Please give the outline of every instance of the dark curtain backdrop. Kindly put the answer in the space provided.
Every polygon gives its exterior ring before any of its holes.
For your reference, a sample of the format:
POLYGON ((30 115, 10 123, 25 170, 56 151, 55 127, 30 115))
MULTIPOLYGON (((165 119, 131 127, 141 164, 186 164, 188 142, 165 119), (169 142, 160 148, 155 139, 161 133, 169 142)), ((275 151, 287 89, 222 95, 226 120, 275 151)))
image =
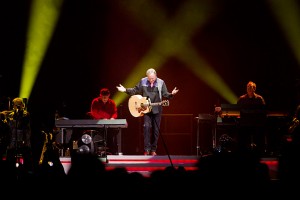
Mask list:
MULTIPOLYGON (((135 67, 150 48, 155 38, 143 30, 132 16, 115 0, 65 0, 57 26, 41 66, 40 72, 30 98, 28 106, 34 125, 38 129, 52 130, 54 123, 54 114, 57 110, 70 119, 82 119, 89 110, 91 100, 99 94, 99 88, 108 87, 113 95, 118 92, 115 86, 125 81, 129 71, 135 67)), ((215 1, 219 12, 190 38, 190 43, 197 51, 220 75, 237 96, 245 93, 246 84, 250 79, 257 83, 257 92, 264 96, 270 109, 275 110, 285 110, 292 113, 299 101, 297 97, 299 93, 299 65, 284 35, 265 1, 255 0, 244 1, 234 0, 215 1)), ((1 2, 1 32, 0 61, 1 65, 0 74, 0 92, 2 99, 12 98, 18 96, 22 64, 26 45, 26 31, 30 7, 30 1, 1 2)), ((196 116, 200 113, 212 113, 216 103, 228 103, 208 85, 200 79, 177 58, 173 56, 168 58, 158 71, 158 76, 166 81, 169 91, 176 86, 181 90, 164 110, 164 114, 192 114, 196 116)), ((127 100, 119 106, 120 117, 128 119, 129 127, 123 130, 124 153, 133 154, 139 152, 141 132, 139 119, 133 117, 128 113, 127 100)), ((158 0, 154 2, 162 6, 170 20, 185 1, 181 0, 171 1, 162 1, 158 0)))

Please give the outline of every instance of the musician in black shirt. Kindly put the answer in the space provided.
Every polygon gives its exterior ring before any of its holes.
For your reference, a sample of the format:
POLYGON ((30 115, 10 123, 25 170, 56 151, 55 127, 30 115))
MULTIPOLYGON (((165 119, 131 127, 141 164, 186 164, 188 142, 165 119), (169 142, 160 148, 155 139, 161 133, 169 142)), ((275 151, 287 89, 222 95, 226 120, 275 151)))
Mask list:
MULTIPOLYGON (((125 92, 129 95, 136 95, 138 94, 148 98, 152 103, 161 102, 163 97, 169 99, 173 97, 179 90, 175 87, 170 94, 165 83, 162 79, 158 78, 155 69, 151 68, 146 71, 146 77, 142 78, 136 86, 132 88, 126 88, 120 84, 117 88, 120 92, 125 92)), ((143 115, 144 119, 144 123, 143 127, 144 131, 144 155, 151 155, 156 156, 157 145, 159 136, 159 129, 161 120, 162 112, 162 105, 152 107, 151 111, 143 115)))
POLYGON ((266 146, 266 136, 265 134, 266 116, 265 104, 266 105, 264 98, 260 95, 256 93, 256 84, 252 81, 247 82, 247 93, 243 95, 238 98, 237 102, 240 106, 240 120, 239 127, 238 140, 239 146, 241 151, 248 150, 257 150, 260 154, 264 153, 266 146))
POLYGON ((264 98, 260 95, 256 93, 256 84, 254 82, 250 81, 247 84, 247 93, 239 97, 237 104, 244 104, 264 105, 266 104, 264 98))

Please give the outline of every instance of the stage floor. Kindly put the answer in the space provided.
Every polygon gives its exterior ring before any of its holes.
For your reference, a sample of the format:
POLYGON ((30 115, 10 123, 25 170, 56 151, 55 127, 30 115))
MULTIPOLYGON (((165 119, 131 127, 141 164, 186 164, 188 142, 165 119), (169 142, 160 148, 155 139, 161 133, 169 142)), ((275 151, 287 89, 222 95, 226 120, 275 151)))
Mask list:
MULTIPOLYGON (((109 155, 105 158, 99 157, 105 164, 107 170, 118 168, 125 168, 129 173, 134 172, 139 172, 145 176, 149 176, 153 171, 166 169, 165 168, 171 166, 176 167, 183 167, 187 170, 196 170, 198 169, 196 165, 200 158, 202 157, 198 156, 187 156, 169 155, 171 156, 163 155, 154 156, 134 155, 109 155)), ((272 180, 277 180, 278 158, 274 157, 268 158, 262 158, 260 161, 267 164, 269 168, 270 176, 272 180)), ((63 166, 66 173, 67 173, 71 165, 71 157, 60 157, 60 160, 63 166)))

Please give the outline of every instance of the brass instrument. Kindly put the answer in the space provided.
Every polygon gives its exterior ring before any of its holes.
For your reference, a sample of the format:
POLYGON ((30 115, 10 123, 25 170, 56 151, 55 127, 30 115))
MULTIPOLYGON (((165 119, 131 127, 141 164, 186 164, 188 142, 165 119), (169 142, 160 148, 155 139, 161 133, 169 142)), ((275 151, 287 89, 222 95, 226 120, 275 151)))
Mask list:
POLYGON ((48 142, 52 140, 52 134, 48 134, 43 131, 41 131, 45 134, 45 138, 42 151, 41 154, 39 162, 40 165, 43 163, 44 155, 47 150, 47 146, 48 142))
POLYGON ((10 113, 14 111, 11 110, 3 110, 5 111, 1 111, 0 113, 4 115, 10 114, 10 113))
POLYGON ((14 111, 5 110, 0 112, 1 120, 4 121, 8 118, 9 114, 13 112, 14 111))
POLYGON ((299 125, 299 120, 295 117, 294 117, 288 129, 288 133, 290 134, 293 133, 294 129, 299 125))

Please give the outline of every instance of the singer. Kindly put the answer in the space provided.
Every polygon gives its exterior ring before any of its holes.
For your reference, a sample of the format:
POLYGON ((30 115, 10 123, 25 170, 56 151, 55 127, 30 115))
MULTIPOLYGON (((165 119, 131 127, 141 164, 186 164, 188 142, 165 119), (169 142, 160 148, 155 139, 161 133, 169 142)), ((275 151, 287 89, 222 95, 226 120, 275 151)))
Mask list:
POLYGON ((8 123, 10 127, 10 132, 9 143, 7 149, 7 154, 6 156, 8 161, 13 162, 19 163, 24 165, 24 167, 31 170, 32 169, 31 138, 31 125, 29 112, 25 108, 25 104, 22 98, 17 97, 13 99, 12 103, 13 105, 13 111, 9 114, 8 119, 8 123), (23 163, 19 160, 19 157, 22 157, 23 163))

